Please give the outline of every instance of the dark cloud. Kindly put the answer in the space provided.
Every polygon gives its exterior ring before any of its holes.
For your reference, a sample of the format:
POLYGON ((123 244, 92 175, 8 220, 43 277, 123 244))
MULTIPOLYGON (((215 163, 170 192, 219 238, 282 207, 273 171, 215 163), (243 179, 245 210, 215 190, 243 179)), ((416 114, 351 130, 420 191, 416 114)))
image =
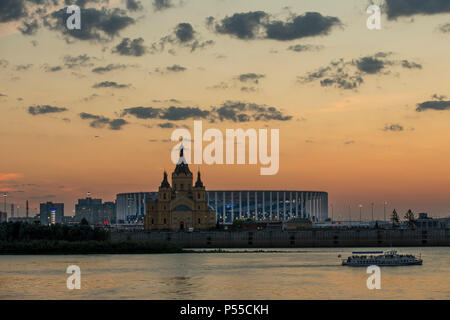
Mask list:
POLYGON ((241 82, 251 82, 257 84, 258 84, 260 79, 265 78, 265 75, 263 74, 250 73, 246 73, 238 76, 237 79, 241 82))
POLYGON ((392 20, 402 16, 407 16, 407 17, 418 14, 427 15, 432 15, 442 13, 450 13, 450 1, 446 0, 385 0, 385 5, 387 13, 388 19, 392 20))
POLYGON ((402 60, 402 67, 410 69, 422 69, 422 65, 419 64, 414 62, 411 62, 407 60, 402 60))
POLYGON ((84 120, 91 120, 90 125, 91 127, 96 128, 103 128, 107 125, 110 130, 121 130, 124 125, 128 124, 127 120, 121 119, 111 119, 100 115, 96 115, 84 112, 79 114, 80 118, 84 120))
POLYGON ((0 23, 19 20, 27 15, 27 11, 26 7, 25 2, 24 0, 1 0, 0 3, 0 23))
POLYGON ((175 124, 168 122, 164 123, 160 123, 156 125, 159 127, 165 129, 170 129, 178 127, 175 124))
POLYGON ((116 82, 112 81, 105 81, 94 84, 92 87, 95 88, 112 88, 119 89, 128 88, 132 86, 129 84, 120 84, 116 82))
POLYGON ((346 145, 350 145, 355 143, 355 141, 353 140, 348 140, 350 141, 345 141, 344 144, 346 145))
POLYGON ((187 68, 176 64, 175 65, 166 67, 166 70, 172 72, 183 72, 187 70, 187 68))
POLYGON ((4 68, 8 67, 9 63, 9 61, 4 59, 0 59, 0 68, 4 68))
POLYGON ((92 8, 81 8, 82 26, 81 30, 69 30, 66 26, 67 18, 71 15, 66 13, 66 8, 61 9, 52 13, 45 18, 44 23, 50 29, 61 33, 69 44, 74 39, 81 40, 85 40, 97 42, 107 42, 112 40, 119 35, 122 30, 135 23, 134 19, 128 16, 126 11, 118 8, 109 9, 104 7, 100 9, 92 8))
POLYGON ((35 106, 30 106, 28 109, 28 113, 35 116, 36 115, 48 114, 55 113, 59 113, 67 111, 68 109, 64 107, 59 107, 47 105, 39 105, 35 106))
POLYGON ((385 125, 384 129, 382 130, 386 131, 399 132, 404 131, 404 127, 402 125, 398 124, 392 124, 388 125, 385 125))
POLYGON ((440 111, 449 110, 450 110, 450 100, 443 100, 444 98, 440 100, 431 101, 427 101, 417 104, 416 112, 420 112, 430 110, 440 111))
POLYGON ((248 103, 236 101, 227 101, 219 107, 213 107, 212 109, 213 113, 220 121, 229 120, 236 122, 262 121, 278 120, 279 121, 287 121, 292 120, 292 116, 285 115, 274 107, 252 103, 248 103))
POLYGON ((288 47, 287 50, 296 52, 315 51, 321 50, 323 48, 322 46, 308 45, 296 44, 298 45, 293 45, 288 47))
POLYGON ((448 23, 446 24, 440 25, 439 27, 439 31, 443 33, 450 33, 450 23, 448 23))
POLYGON ((34 35, 36 34, 39 27, 38 21, 35 19, 30 22, 24 21, 20 27, 18 28, 24 36, 25 35, 34 35))
POLYGON ((44 65, 44 68, 45 72, 57 72, 62 70, 63 69, 62 66, 54 66, 44 65))
POLYGON ((91 70, 94 73, 103 74, 114 70, 118 70, 127 68, 127 66, 123 64, 108 64, 108 65, 100 67, 97 67, 91 70))
POLYGON ((133 39, 133 40, 129 38, 123 38, 121 42, 112 50, 113 53, 117 53, 124 56, 133 56, 137 57, 142 56, 146 54, 148 49, 144 44, 144 39, 142 38, 133 39))
POLYGON ((153 7, 154 11, 161 11, 175 7, 172 0, 153 0, 153 7))
POLYGON ((372 57, 363 57, 363 58, 356 60, 356 65, 358 69, 362 72, 364 72, 370 74, 374 74, 378 73, 384 68, 385 64, 385 62, 379 59, 372 57))
POLYGON ((210 111, 202 110, 196 107, 179 107, 171 106, 167 108, 161 108, 145 107, 139 106, 141 107, 136 107, 124 109, 121 116, 130 115, 137 117, 135 118, 144 119, 160 119, 172 121, 186 120, 191 118, 196 119, 205 119, 210 115, 210 111))
POLYGON ((262 11, 253 11, 255 12, 237 13, 233 14, 232 16, 228 16, 216 23, 215 18, 211 17, 207 18, 207 25, 213 27, 216 32, 220 34, 224 34, 233 36, 239 39, 248 40, 257 38, 260 33, 263 26, 263 22, 269 18, 268 14, 262 11))
POLYGON ((254 87, 248 87, 244 86, 239 89, 243 92, 249 93, 254 92, 255 92, 258 90, 254 87))
POLYGON ((93 66, 93 60, 97 60, 97 58, 91 57, 86 54, 82 54, 77 56, 65 55, 63 58, 64 66, 69 69, 77 68, 82 67, 89 67, 93 66))
POLYGON ((172 33, 166 36, 162 37, 159 41, 152 44, 151 48, 151 52, 154 53, 161 52, 165 50, 167 46, 170 46, 169 53, 175 54, 174 48, 179 47, 184 47, 189 48, 191 52, 210 46, 214 44, 214 40, 209 40, 203 41, 198 34, 194 29, 190 23, 183 23, 178 24, 174 29, 172 33))
POLYGON ((7 95, 0 93, 0 97, 7 97, 7 95))
POLYGON ((136 0, 126 0, 126 8, 130 11, 134 11, 132 12, 138 11, 142 11, 143 9, 142 3, 140 1, 136 0))
POLYGON ((32 64, 25 64, 23 65, 19 65, 15 66, 15 70, 18 71, 24 71, 29 69, 34 65, 32 64))
POLYGON ((378 74, 383 75, 387 75, 391 73, 391 68, 398 66, 409 69, 419 69, 423 68, 420 64, 406 60, 394 60, 389 57, 393 54, 389 52, 379 52, 371 56, 367 56, 349 61, 341 59, 330 62, 327 66, 321 67, 314 71, 308 73, 304 76, 298 77, 298 83, 307 83, 317 81, 319 81, 321 86, 326 87, 330 86, 342 89, 351 90, 356 89, 364 83, 364 77, 368 75, 373 75, 378 74))
POLYGON ((236 13, 231 16, 228 16, 218 22, 212 17, 207 18, 207 25, 212 28, 217 34, 226 34, 243 40, 264 39, 269 39, 281 41, 287 41, 309 37, 329 34, 333 27, 343 25, 337 17, 324 16, 317 12, 308 12, 302 15, 292 16, 285 21, 271 19, 271 16, 263 11, 252 11, 254 12, 236 13))
POLYGON ((317 12, 308 12, 303 15, 296 16, 291 20, 287 22, 279 21, 272 21, 266 25, 267 38, 282 41, 298 39, 302 38, 329 34, 332 28, 341 24, 340 20, 336 17, 324 16, 317 12))
POLYGON ((433 99, 441 101, 447 98, 446 97, 445 95, 433 94, 432 97, 433 99))

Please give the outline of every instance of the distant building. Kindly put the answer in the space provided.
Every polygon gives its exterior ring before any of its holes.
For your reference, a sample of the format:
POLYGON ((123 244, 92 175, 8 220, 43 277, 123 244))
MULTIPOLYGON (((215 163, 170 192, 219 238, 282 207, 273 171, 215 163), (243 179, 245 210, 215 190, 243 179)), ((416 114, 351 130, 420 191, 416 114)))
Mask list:
POLYGON ((81 223, 81 220, 85 219, 91 224, 110 224, 116 222, 116 206, 114 202, 108 202, 102 203, 102 199, 95 199, 88 197, 84 199, 79 199, 77 204, 75 206, 75 215, 74 220, 81 223))
POLYGON ((419 229, 449 229, 450 227, 450 218, 434 218, 428 217, 428 213, 419 213, 419 218, 415 221, 416 223, 416 227, 419 229))
POLYGON ((1 212, 0 210, 0 223, 7 222, 7 213, 5 212, 1 212))
POLYGON ((134 193, 125 193, 117 194, 116 199, 116 223, 121 224, 143 222, 145 215, 146 209, 145 204, 152 200, 156 200, 158 196, 158 192, 138 192, 134 193))
POLYGON ((64 215, 64 203, 58 203, 48 202, 46 203, 41 203, 40 206, 40 221, 41 225, 58 224, 59 224, 63 223, 64 215))
POLYGON ((26 217, 12 217, 7 220, 10 222, 15 222, 30 223, 38 222, 39 220, 38 218, 26 217))

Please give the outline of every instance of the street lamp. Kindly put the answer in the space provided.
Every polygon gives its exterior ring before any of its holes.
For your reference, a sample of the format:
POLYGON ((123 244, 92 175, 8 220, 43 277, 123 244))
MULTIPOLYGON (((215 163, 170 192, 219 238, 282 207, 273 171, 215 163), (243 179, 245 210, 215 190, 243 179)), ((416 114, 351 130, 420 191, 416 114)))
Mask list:
POLYGON ((362 223, 362 211, 363 205, 361 204, 359 205, 360 211, 360 223, 362 223))
POLYGON ((7 193, 5 193, 7 192, 3 193, 4 203, 4 211, 6 214, 6 201, 7 193))
POLYGON ((372 201, 371 205, 372 213, 372 223, 374 220, 374 204, 372 201))

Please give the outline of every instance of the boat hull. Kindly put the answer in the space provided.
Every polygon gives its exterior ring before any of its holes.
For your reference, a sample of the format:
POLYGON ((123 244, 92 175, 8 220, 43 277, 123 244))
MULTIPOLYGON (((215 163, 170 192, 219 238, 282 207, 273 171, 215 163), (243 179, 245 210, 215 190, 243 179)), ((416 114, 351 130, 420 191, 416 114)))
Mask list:
POLYGON ((342 264, 342 265, 346 266, 357 267, 367 267, 373 265, 380 266, 401 266, 418 265, 422 265, 423 261, 421 260, 416 260, 418 261, 407 262, 397 263, 399 262, 395 262, 389 263, 391 262, 375 263, 355 263, 343 261, 342 264))

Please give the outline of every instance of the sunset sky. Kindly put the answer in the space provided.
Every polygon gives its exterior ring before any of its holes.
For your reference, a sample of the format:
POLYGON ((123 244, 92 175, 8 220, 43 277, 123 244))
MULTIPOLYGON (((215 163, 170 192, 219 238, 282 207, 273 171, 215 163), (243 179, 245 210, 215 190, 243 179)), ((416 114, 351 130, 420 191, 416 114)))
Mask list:
MULTIPOLYGON (((32 215, 41 201, 65 202, 65 215, 72 215, 75 201, 88 193, 111 202, 117 193, 157 190, 164 170, 173 171, 170 154, 175 143, 168 141, 174 128, 193 128, 193 120, 203 120, 204 129, 280 129, 280 169, 276 176, 260 176, 259 165, 201 165, 200 169, 207 189, 281 189, 325 191, 329 193, 329 204, 333 204, 335 218, 348 219, 348 205, 356 215, 358 204, 364 204, 364 216, 370 217, 370 203, 375 202, 376 217, 382 218, 383 202, 388 201, 388 210, 426 212, 434 216, 448 216, 450 212, 450 6, 449 0, 412 1, 372 1, 381 6, 381 30, 369 30, 366 26, 368 1, 303 0, 280 1, 264 0, 77 0, 1 0, 0 6, 0 191, 8 193, 8 201, 20 206, 21 216, 28 198, 32 215), (67 30, 65 9, 69 3, 81 5, 81 30, 67 30)), ((191 164, 194 173, 199 166, 191 164)))

